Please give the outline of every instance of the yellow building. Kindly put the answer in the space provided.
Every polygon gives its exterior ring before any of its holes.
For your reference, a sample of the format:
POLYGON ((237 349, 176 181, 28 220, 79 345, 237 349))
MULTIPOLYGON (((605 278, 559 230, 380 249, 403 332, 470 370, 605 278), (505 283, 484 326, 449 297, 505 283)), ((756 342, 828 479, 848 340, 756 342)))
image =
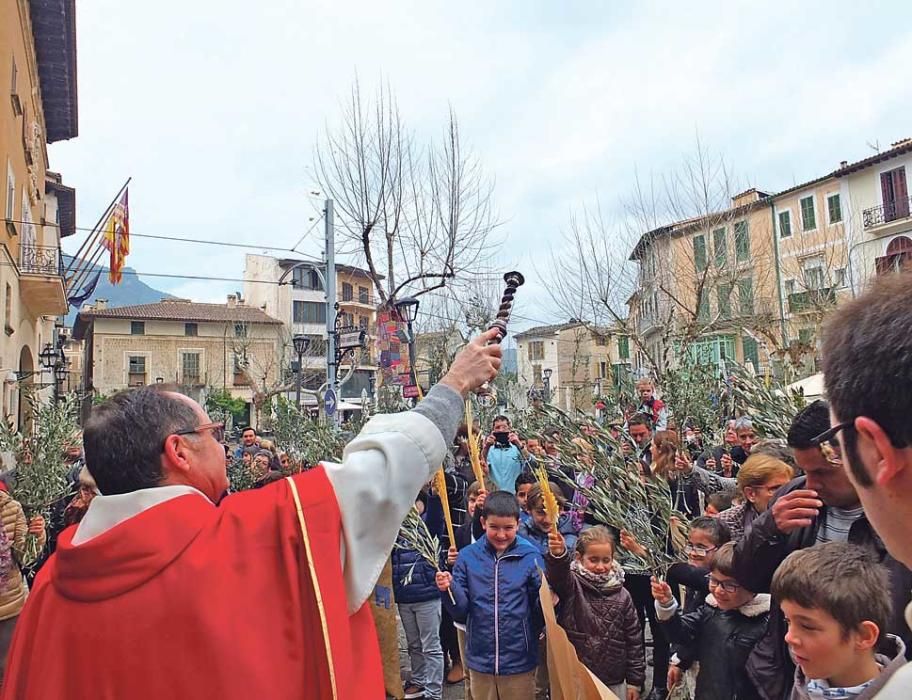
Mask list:
POLYGON ((62 184, 60 176, 49 171, 47 144, 77 136, 75 0, 31 2, 24 0, 0 0, 0 94, 4 95, 0 109, 0 168, 3 172, 2 223, 0 238, 0 305, 3 311, 3 331, 0 335, 0 375, 3 379, 0 395, 0 413, 17 421, 22 408, 21 383, 50 386, 54 381, 52 372, 42 371, 38 355, 48 342, 56 346, 55 319, 66 313, 67 304, 60 257, 60 238, 75 232, 75 192, 62 184))
POLYGON ((770 196, 753 188, 732 198, 731 209, 675 223, 643 234, 629 257, 639 265, 636 289, 628 301, 631 332, 635 334, 635 365, 641 371, 663 370, 674 358, 675 349, 682 341, 691 352, 707 361, 750 363, 759 371, 769 363, 768 346, 781 343, 781 329, 776 282, 776 258, 773 244, 770 196))

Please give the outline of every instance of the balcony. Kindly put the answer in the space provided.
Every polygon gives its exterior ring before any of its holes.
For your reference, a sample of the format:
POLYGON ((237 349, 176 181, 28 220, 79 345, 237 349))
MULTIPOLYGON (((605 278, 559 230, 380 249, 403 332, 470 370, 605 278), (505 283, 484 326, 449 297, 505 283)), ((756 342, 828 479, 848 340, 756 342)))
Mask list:
POLYGON ((863 210, 863 225, 865 229, 869 229, 903 219, 909 218, 910 214, 910 202, 912 202, 912 198, 905 198, 886 202, 880 206, 870 208, 863 210))
POLYGON ((796 314, 818 311, 824 308, 834 306, 836 302, 836 287, 828 287, 790 294, 788 297, 789 313, 796 314))
POLYGON ((346 294, 344 293, 339 295, 338 300, 340 307, 351 307, 361 309, 370 310, 371 312, 376 311, 379 301, 375 298, 369 295, 359 294, 346 294))
POLYGON ((58 248, 25 243, 20 245, 19 267, 20 271, 20 292, 23 302, 33 316, 62 315, 67 312, 68 306, 63 276, 62 263, 58 248))
POLYGON ((637 329, 640 334, 646 334, 657 326, 657 321, 655 316, 649 315, 647 316, 639 316, 637 323, 637 329))

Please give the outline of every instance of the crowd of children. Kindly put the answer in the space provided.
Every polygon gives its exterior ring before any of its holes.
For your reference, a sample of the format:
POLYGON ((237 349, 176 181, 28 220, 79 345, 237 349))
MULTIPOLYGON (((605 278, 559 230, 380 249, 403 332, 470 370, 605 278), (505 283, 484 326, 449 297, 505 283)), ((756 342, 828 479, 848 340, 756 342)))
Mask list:
MULTIPOLYGON (((463 489, 466 497, 456 520, 455 542, 447 542, 434 489, 421 502, 429 525, 445 542, 440 572, 402 551, 395 556, 398 601, 413 670, 405 698, 440 699, 443 683, 465 682, 465 698, 477 700, 548 698, 547 647, 538 595, 543 575, 550 588, 558 619, 583 664, 621 700, 665 700, 670 696, 703 700, 768 700, 872 697, 904 660, 903 630, 890 629, 896 616, 883 558, 849 537, 827 536, 796 546, 765 585, 744 574, 745 536, 761 518, 764 528, 781 527, 783 538, 791 531, 780 508, 773 508, 777 491, 809 487, 817 473, 799 474, 790 448, 808 464, 821 453, 800 443, 757 442, 749 420, 733 422, 727 448, 694 451, 692 439, 680 446, 675 432, 652 430, 653 419, 667 416, 664 405, 644 390, 646 420, 628 420, 625 425, 635 445, 624 452, 645 478, 668 479, 674 508, 689 519, 686 545, 663 578, 634 564, 647 553, 631 533, 596 523, 575 494, 565 499, 558 484, 551 484, 561 510, 556 523, 549 516, 541 486, 528 466, 549 459, 541 444, 525 445, 504 417, 498 417, 485 444, 499 462, 490 483, 472 483, 463 489), (752 671, 759 642, 780 629, 771 619, 785 622, 779 644, 786 645, 791 660, 777 667, 790 676, 773 690, 752 671), (455 630, 456 644, 444 642, 453 651, 441 652, 441 642, 455 630), (647 679, 647 648, 651 647, 652 682, 647 679)), ((811 420, 810 414, 796 416, 797 427, 811 420)), ((826 503, 816 505, 825 516, 826 503)))

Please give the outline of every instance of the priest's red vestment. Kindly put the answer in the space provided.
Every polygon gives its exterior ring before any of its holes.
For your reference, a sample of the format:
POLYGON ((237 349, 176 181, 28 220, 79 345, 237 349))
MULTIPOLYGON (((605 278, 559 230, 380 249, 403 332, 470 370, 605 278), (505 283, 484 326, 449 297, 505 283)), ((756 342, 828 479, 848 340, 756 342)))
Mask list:
POLYGON ((199 495, 183 495, 146 510, 78 546, 73 545, 74 526, 60 534, 57 552, 39 575, 16 627, 2 698, 53 700, 66 698, 134 700, 184 698, 243 699, 372 700, 385 697, 375 630, 367 604, 349 615, 340 558, 341 514, 330 482, 322 467, 294 477, 307 534, 303 535, 292 487, 285 479, 259 490, 230 495, 218 507, 199 495))

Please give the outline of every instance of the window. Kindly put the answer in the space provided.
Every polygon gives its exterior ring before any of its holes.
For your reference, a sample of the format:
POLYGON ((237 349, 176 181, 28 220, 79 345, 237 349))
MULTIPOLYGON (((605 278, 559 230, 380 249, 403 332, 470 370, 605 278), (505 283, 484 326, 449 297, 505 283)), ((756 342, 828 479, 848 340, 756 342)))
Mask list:
POLYGON ((795 293, 796 285, 796 281, 793 279, 787 279, 784 284, 785 292, 786 296, 795 293))
POLYGON ((528 347, 528 359, 531 361, 540 361, 544 359, 544 341, 530 341, 528 347))
POLYGON ((8 282, 5 286, 5 293, 4 306, 5 312, 4 323, 6 336, 12 335, 14 331, 14 322, 12 316, 12 287, 8 282))
POLYGON ((249 364, 245 352, 235 352, 233 355, 233 384, 236 386, 245 386, 249 385, 249 380, 245 372, 245 370, 249 364))
POLYGON ((759 373, 759 350, 757 341, 755 339, 748 337, 742 337, 742 346, 744 362, 752 364, 755 372, 759 373))
POLYGON ((128 361, 128 386, 141 386, 146 384, 146 360, 145 356, 129 356, 128 361))
POLYGON ((240 338, 246 338, 248 335, 248 323, 240 321, 236 321, 234 325, 235 333, 235 337, 240 338))
POLYGON ((721 268, 725 267, 727 260, 727 249, 726 228, 715 229, 713 233, 713 240, 715 263, 716 267, 721 268))
POLYGON ((734 348, 734 338, 730 336, 720 336, 697 341, 688 346, 687 352, 695 362, 705 365, 718 365, 721 361, 733 359, 735 357, 734 348))
POLYGON ((842 216, 840 195, 838 193, 829 195, 826 198, 827 202, 828 218, 829 224, 834 224, 842 221, 842 216))
POLYGON ((131 335, 145 335, 145 323, 141 321, 131 321, 131 335))
POLYGON ((325 355, 327 342, 323 336, 319 335, 308 334, 306 337, 310 340, 307 352, 305 356, 317 357, 325 355))
POLYGON ((542 367, 538 364, 533 364, 532 367, 532 382, 533 386, 540 386, 542 382, 542 367))
POLYGON ((792 233, 790 210, 786 210, 778 213, 779 234, 781 238, 791 237, 792 233))
POLYGON ((823 261, 823 256, 814 256, 805 259, 802 263, 805 289, 814 290, 822 289, 825 285, 823 261))
POLYGON ((704 288, 697 290, 699 295, 697 314, 697 318, 702 321, 708 321, 710 316, 710 301, 708 291, 704 288))
POLYGON ((326 320, 326 307, 325 303, 319 302, 296 301, 293 302, 293 322, 298 323, 325 324, 326 320))
POLYGON ((198 336, 198 323, 185 323, 185 336, 194 336, 192 337, 198 336))
POLYGON ((608 336, 600 333, 596 333, 594 337, 596 346, 603 347, 607 346, 609 338, 608 336))
POLYGON ((742 316, 751 316, 754 312, 754 303, 752 283, 752 278, 745 278, 737 281, 739 301, 739 314, 742 316))
POLYGON ((182 379, 184 384, 191 384, 195 385, 200 383, 200 353, 196 352, 186 352, 182 354, 182 379))
POLYGON ((358 288, 358 297, 359 303, 364 304, 370 304, 369 289, 368 287, 360 286, 358 288))
POLYGON ((802 230, 806 232, 816 229, 816 216, 814 198, 812 195, 802 198, 800 201, 800 208, 802 224, 802 230))
POLYGON ((629 337, 625 336, 618 336, 617 340, 618 346, 618 355, 620 359, 629 359, 630 355, 629 344, 629 337))
POLYGON ((703 235, 698 235, 694 237, 693 242, 694 262, 696 271, 699 272, 706 270, 707 266, 707 255, 705 239, 703 235))
POLYGON ((608 377, 608 363, 605 361, 599 361, 599 378, 604 379, 608 377))
POLYGON ((909 200, 905 168, 901 167, 881 174, 881 184, 883 201, 884 221, 888 222, 909 216, 909 200))
POLYGON ((320 291, 324 290, 318 274, 317 271, 311 268, 304 268, 298 267, 293 270, 293 288, 320 291))
POLYGON ((349 283, 342 283, 342 301, 353 301, 353 286, 349 283))
POLYGON ((834 287, 846 287, 846 268, 839 268, 834 271, 834 287))
POLYGON ((746 221, 736 222, 734 226, 736 257, 737 262, 743 262, 748 260, 750 256, 750 242, 748 222, 746 221))
POLYGON ((732 311, 730 298, 732 291, 732 286, 728 284, 720 284, 717 290, 718 302, 718 311, 721 319, 730 319, 732 311))
POLYGON ((15 220, 15 199, 16 189, 15 176, 8 161, 8 172, 5 211, 5 218, 8 220, 15 220))
POLYGON ((13 56, 11 62, 11 94, 17 94, 17 90, 18 68, 16 63, 15 56, 13 56))
POLYGON ((358 329, 366 331, 368 328, 369 320, 367 316, 358 316, 358 329))
POLYGON ((803 345, 812 345, 814 338, 814 332, 813 328, 800 328, 799 331, 799 342, 803 345))

